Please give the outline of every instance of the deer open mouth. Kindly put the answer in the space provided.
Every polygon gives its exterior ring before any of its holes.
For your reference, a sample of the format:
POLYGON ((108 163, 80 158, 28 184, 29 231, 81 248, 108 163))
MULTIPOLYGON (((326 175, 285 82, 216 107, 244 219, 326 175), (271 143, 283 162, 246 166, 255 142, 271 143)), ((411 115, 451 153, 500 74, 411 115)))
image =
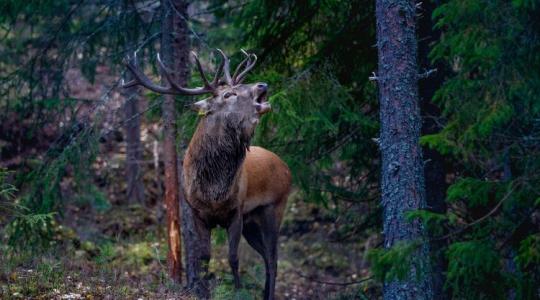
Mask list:
POLYGON ((271 105, 268 101, 267 96, 267 92, 265 91, 258 96, 256 100, 257 101, 256 106, 257 112, 261 115, 271 111, 271 105))
POLYGON ((267 102, 268 98, 268 93, 265 89, 265 91, 262 91, 260 95, 256 98, 256 102, 259 103, 267 102))

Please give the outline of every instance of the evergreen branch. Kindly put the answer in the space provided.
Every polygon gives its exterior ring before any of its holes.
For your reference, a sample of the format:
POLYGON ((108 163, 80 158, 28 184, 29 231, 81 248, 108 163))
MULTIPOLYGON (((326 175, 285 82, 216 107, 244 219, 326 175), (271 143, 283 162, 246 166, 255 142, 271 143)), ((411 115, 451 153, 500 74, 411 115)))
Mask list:
POLYGON ((507 244, 507 243, 511 241, 515 234, 522 225, 527 221, 528 221, 531 216, 539 207, 539 205, 534 205, 528 212, 523 215, 522 216, 521 220, 513 227, 510 233, 502 242, 497 248, 498 251, 502 250, 507 244))
POLYGON ((498 210, 507 199, 509 199, 513 192, 517 187, 520 184, 515 184, 517 185, 513 185, 510 189, 505 195, 497 204, 497 205, 485 215, 481 217, 459 229, 445 235, 441 237, 430 239, 430 241, 438 241, 445 240, 456 235, 458 235, 469 229, 474 226, 482 222, 492 215, 496 212, 498 211, 498 210))
POLYGON ((340 139, 337 142, 334 146, 321 153, 320 153, 315 157, 309 160, 307 163, 310 164, 320 159, 324 156, 332 153, 343 146, 347 144, 352 138, 361 128, 362 127, 357 127, 340 139))

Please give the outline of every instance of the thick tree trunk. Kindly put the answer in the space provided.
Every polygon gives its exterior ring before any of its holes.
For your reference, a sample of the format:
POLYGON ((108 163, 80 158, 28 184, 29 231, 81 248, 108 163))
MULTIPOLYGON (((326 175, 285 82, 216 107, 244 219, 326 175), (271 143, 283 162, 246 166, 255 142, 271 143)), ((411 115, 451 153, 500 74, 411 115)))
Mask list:
MULTIPOLYGON (((135 203, 144 204, 144 187, 140 162, 142 159, 143 150, 140 138, 140 127, 141 119, 139 115, 139 103, 140 95, 137 87, 133 87, 125 90, 123 93, 126 100, 124 106, 124 114, 127 121, 125 125, 126 141, 126 174, 127 186, 126 195, 129 203, 133 204, 135 203)), ((132 74, 126 73, 126 82, 129 82, 131 75, 132 74)))
MULTIPOLYGON (((181 239, 179 205, 181 188, 178 183, 179 181, 176 142, 176 112, 174 96, 169 95, 165 95, 162 106, 164 133, 163 154, 165 174, 165 201, 167 220, 168 243, 169 247, 168 260, 170 275, 173 280, 177 282, 181 282, 182 270, 181 247, 181 239)), ((162 25, 162 29, 161 56, 165 64, 171 69, 177 71, 175 80, 183 85, 186 83, 189 73, 188 63, 189 43, 186 20, 187 12, 187 2, 180 0, 162 0, 161 5, 163 10, 162 25)))
MULTIPOLYGON (((198 237, 193 217, 193 213, 191 208, 187 202, 183 193, 181 193, 180 208, 182 215, 182 235, 184 246, 185 256, 184 256, 187 287, 192 293, 200 298, 204 299, 209 297, 208 290, 206 283, 203 279, 204 273, 203 267, 198 259, 196 254, 201 252, 200 243, 197 243, 198 237)), ((183 187, 183 178, 182 174, 183 170, 182 165, 182 161, 179 160, 179 185, 183 187)))
POLYGON ((426 206, 425 198, 422 150, 419 144, 421 121, 418 100, 418 78, 415 0, 376 0, 377 38, 379 61, 378 79, 380 103, 382 167, 382 204, 384 212, 384 246, 388 249, 403 241, 420 241, 420 246, 412 253, 410 270, 404 280, 395 279, 386 281, 383 289, 385 299, 433 299, 429 247, 425 240, 425 230, 419 220, 408 222, 403 214, 407 211, 420 209, 426 206))
MULTIPOLYGON (((441 63, 433 66, 428 56, 431 49, 431 45, 440 38, 440 31, 433 28, 434 25, 431 16, 439 1, 425 1, 422 5, 422 16, 418 21, 418 35, 420 39, 418 46, 418 52, 420 69, 424 71, 435 67, 437 70, 433 75, 419 82, 419 91, 422 122, 422 135, 438 133, 442 128, 436 120, 442 115, 439 107, 433 103, 432 99, 436 91, 443 83, 447 68, 441 63)), ((429 210, 438 213, 446 213, 446 202, 445 202, 447 186, 446 181, 446 171, 444 157, 434 149, 423 147, 423 157, 426 162, 424 168, 426 184, 426 202, 429 210)), ((444 276, 447 265, 444 252, 447 246, 446 240, 430 242, 430 247, 432 259, 433 279, 433 291, 435 299, 444 300, 449 299, 449 295, 444 290, 445 276, 444 276)))

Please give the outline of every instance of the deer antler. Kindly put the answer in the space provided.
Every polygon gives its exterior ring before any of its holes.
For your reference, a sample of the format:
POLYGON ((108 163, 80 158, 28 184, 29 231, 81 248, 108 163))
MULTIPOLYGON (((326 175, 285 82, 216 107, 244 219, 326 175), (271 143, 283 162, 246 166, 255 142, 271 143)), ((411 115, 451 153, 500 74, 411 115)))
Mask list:
POLYGON ((249 71, 254 67, 258 57, 254 54, 249 54, 243 49, 240 51, 246 56, 244 60, 238 65, 235 71, 233 76, 231 76, 230 71, 230 60, 221 49, 217 49, 221 56, 222 56, 224 73, 225 81, 228 85, 233 86, 242 83, 242 82, 249 71), (245 64, 244 70, 240 71, 245 64))
MULTIPOLYGON (((198 70, 203 81, 204 87, 188 88, 182 87, 177 83, 174 80, 173 72, 166 67, 165 67, 158 53, 157 58, 158 64, 163 75, 168 83, 168 86, 163 86, 153 83, 137 66, 137 55, 136 51, 132 61, 129 56, 125 64, 134 77, 134 79, 121 85, 125 88, 141 85, 155 92, 162 94, 191 95, 198 95, 210 93, 214 93, 218 85, 220 76, 225 64, 228 66, 228 61, 224 59, 219 66, 212 82, 208 82, 197 55, 193 52, 191 53, 194 55, 198 70)), ((220 51, 225 58, 226 58, 222 52, 220 51)))
POLYGON ((232 77, 230 73, 230 63, 229 59, 221 49, 217 49, 223 59, 217 69, 212 82, 209 81, 204 72, 196 52, 191 52, 194 57, 197 68, 203 82, 203 87, 191 88, 184 88, 174 81, 174 73, 164 65, 159 54, 157 56, 158 65, 162 74, 165 78, 167 82, 167 86, 163 86, 156 84, 139 69, 137 65, 137 52, 135 52, 132 59, 128 56, 125 64, 135 79, 121 85, 125 88, 141 85, 155 92, 162 94, 193 95, 199 95, 209 93, 215 93, 220 81, 221 74, 223 71, 225 82, 231 86, 241 84, 247 74, 254 66, 258 57, 254 54, 248 54, 245 50, 241 49, 241 51, 246 57, 237 67, 232 77))
POLYGON ((228 58, 221 49, 217 49, 217 50, 220 54, 224 63, 224 74, 226 82, 228 85, 232 86, 234 85, 230 72, 230 62, 228 58))
POLYGON ((248 54, 245 50, 241 49, 242 52, 246 57, 239 65, 237 68, 233 77, 233 81, 235 85, 240 84, 242 83, 245 78, 245 77, 250 70, 254 67, 257 60, 257 56, 254 54, 248 54), (246 66, 242 72, 240 74, 236 75, 243 64, 246 64, 246 66))
POLYGON ((257 55, 253 54, 249 54, 243 49, 239 49, 246 57, 237 66, 233 76, 231 76, 230 68, 229 63, 229 59, 221 49, 217 49, 222 58, 225 63, 224 66, 225 82, 231 86, 239 84, 243 81, 247 73, 254 67, 257 60, 257 55), (244 70, 240 71, 245 64, 244 70))
POLYGON ((247 61, 249 65, 250 57, 250 55, 243 49, 241 49, 241 52, 246 56, 238 65, 232 77, 233 81, 233 82, 237 82, 237 78, 241 69, 247 61))

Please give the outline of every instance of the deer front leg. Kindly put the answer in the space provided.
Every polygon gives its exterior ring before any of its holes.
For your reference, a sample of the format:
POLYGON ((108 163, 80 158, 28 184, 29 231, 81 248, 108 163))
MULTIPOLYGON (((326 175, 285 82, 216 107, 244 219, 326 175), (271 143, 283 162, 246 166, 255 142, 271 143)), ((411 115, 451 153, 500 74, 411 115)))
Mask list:
POLYGON ((194 221, 196 234, 194 254, 196 261, 194 264, 195 269, 194 280, 194 291, 199 299, 210 299, 210 295, 208 279, 208 266, 211 255, 211 242, 210 237, 211 232, 206 223, 202 220, 194 213, 194 221))
POLYGON ((241 236, 243 223, 242 216, 239 208, 233 218, 228 228, 227 228, 229 244, 229 251, 228 256, 230 265, 234 279, 234 284, 236 289, 240 289, 240 280, 238 268, 239 268, 238 252, 238 248, 241 236))

